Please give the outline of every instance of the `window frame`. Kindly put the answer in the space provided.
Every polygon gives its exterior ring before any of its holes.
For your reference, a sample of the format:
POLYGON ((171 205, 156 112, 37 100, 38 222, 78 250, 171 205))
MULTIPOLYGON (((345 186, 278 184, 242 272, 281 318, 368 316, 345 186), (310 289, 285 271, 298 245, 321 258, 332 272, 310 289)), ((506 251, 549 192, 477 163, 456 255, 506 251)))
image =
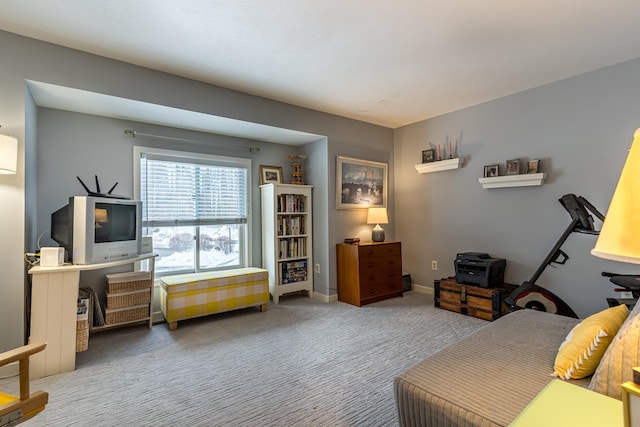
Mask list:
MULTIPOLYGON (((141 200, 141 179, 140 160, 142 155, 146 154, 158 157, 165 157, 169 160, 174 159, 177 161, 186 161, 194 163, 213 164, 224 166, 239 167, 245 168, 247 173, 246 191, 247 209, 247 214, 246 227, 242 242, 239 242, 240 246, 240 267, 247 267, 252 265, 252 230, 253 218, 251 206, 252 194, 252 178, 251 174, 252 170, 252 164, 251 159, 247 158, 216 155, 186 151, 163 149, 151 147, 139 146, 133 146, 133 181, 134 187, 133 192, 135 200, 141 200)), ((196 249, 194 255, 194 272, 203 271, 210 271, 225 270, 225 268, 219 268, 199 270, 199 263, 200 253, 199 246, 199 242, 196 242, 196 249)), ((156 272, 157 277, 168 275, 185 273, 183 271, 160 273, 156 272)))

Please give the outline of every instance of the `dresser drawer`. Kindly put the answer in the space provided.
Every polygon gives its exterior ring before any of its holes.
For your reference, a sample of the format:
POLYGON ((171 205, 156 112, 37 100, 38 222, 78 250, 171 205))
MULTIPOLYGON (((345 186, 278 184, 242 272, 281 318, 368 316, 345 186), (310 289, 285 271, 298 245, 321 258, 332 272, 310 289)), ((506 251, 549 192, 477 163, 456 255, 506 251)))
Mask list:
POLYGON ((392 244, 376 245, 362 245, 358 247, 358 255, 361 261, 363 261, 371 258, 375 259, 379 257, 388 258, 395 258, 399 256, 401 251, 400 243, 390 243, 392 244))
POLYGON ((401 271, 400 244, 388 244, 390 245, 385 245, 366 247, 360 247, 358 256, 359 260, 359 269, 362 274, 373 274, 391 272, 401 271))
POLYGON ((388 274, 388 275, 361 277, 360 286, 360 295, 362 299, 365 299, 402 291, 402 281, 397 279, 397 275, 388 274))

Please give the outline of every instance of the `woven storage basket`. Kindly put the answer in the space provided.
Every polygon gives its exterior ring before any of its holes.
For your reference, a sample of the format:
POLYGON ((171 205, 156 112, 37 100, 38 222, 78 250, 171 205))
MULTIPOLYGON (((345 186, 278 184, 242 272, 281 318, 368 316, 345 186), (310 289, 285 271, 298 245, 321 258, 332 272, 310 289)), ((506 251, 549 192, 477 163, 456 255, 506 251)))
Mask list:
POLYGON ((81 352, 87 350, 88 348, 89 328, 87 320, 77 322, 76 337, 76 352, 81 352))
POLYGON ((105 324, 109 325, 140 320, 145 320, 149 318, 149 304, 145 304, 136 306, 114 309, 105 309, 105 324))
POLYGON ((135 305, 146 304, 150 303, 151 293, 151 288, 147 288, 142 290, 120 293, 107 293, 107 302, 106 309, 112 309, 135 306, 135 305))
POLYGON ((89 327, 89 299, 80 299, 77 308, 76 337, 76 352, 80 352, 84 351, 88 349, 89 327))
POLYGON ((128 292, 150 288, 152 284, 151 272, 129 272, 127 273, 106 274, 107 284, 107 293, 119 293, 128 292))

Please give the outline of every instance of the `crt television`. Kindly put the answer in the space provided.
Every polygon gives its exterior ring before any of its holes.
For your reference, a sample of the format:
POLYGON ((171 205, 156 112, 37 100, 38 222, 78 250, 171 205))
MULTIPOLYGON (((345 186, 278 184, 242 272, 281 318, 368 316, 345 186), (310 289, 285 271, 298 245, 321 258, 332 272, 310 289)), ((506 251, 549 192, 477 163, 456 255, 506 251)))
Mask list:
POLYGON ((92 264, 136 257, 141 253, 142 229, 141 223, 142 209, 142 201, 102 197, 86 196, 71 196, 68 204, 51 214, 51 238, 66 249, 66 259, 74 264, 92 264))

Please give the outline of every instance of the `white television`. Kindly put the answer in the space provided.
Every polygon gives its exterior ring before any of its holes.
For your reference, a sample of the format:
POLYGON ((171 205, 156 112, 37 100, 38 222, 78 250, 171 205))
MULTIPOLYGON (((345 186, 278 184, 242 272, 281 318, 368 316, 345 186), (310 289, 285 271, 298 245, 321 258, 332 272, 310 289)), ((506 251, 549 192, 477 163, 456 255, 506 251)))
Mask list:
POLYGON ((117 198, 86 196, 71 196, 68 204, 51 214, 51 238, 66 249, 66 260, 74 264, 94 264, 136 257, 140 255, 142 242, 142 201, 137 201, 117 198))

